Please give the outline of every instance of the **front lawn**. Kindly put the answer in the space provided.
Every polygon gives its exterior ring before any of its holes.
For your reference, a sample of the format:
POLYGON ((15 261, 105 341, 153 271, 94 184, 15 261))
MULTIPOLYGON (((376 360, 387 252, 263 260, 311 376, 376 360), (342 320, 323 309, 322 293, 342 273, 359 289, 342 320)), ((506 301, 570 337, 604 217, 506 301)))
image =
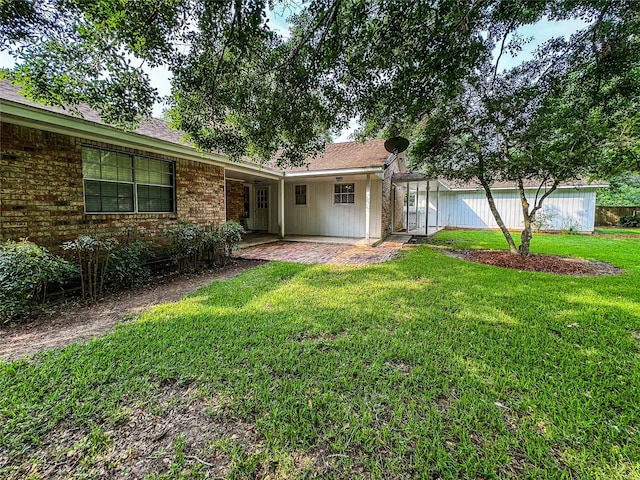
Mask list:
POLYGON ((640 236, 640 228, 634 228, 612 227, 597 227, 594 231, 595 234, 600 235, 636 235, 640 236))
POLYGON ((532 251, 609 262, 626 270, 621 276, 563 277, 474 264, 443 255, 442 248, 504 248, 500 233, 456 231, 439 233, 434 243, 403 253, 398 260, 365 268, 273 263, 252 269, 233 279, 215 283, 180 302, 158 307, 101 339, 38 355, 34 360, 0 364, 0 477, 104 478, 146 475, 150 478, 292 478, 314 476, 326 478, 640 478, 640 239, 568 235, 535 235, 532 251))

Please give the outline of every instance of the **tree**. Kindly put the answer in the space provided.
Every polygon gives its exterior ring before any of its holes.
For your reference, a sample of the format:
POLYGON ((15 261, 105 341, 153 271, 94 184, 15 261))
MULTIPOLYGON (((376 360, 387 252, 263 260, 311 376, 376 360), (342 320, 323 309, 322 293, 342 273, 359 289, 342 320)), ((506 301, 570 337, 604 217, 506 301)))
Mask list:
POLYGON ((600 206, 640 206, 640 173, 627 172, 615 176, 609 179, 610 184, 609 188, 600 189, 597 193, 596 204, 600 206))
POLYGON ((532 235, 532 225, 545 200, 562 183, 580 177, 599 175, 637 165, 640 137, 637 130, 640 86, 636 76, 639 65, 637 7, 635 12, 622 11, 608 16, 605 8, 593 24, 567 41, 555 39, 537 51, 537 58, 502 74, 489 62, 466 81, 464 90, 451 102, 441 101, 439 106, 424 117, 414 130, 415 141, 411 153, 413 164, 432 175, 463 181, 475 180, 483 187, 492 213, 504 235, 512 253, 529 254, 532 235), (496 181, 512 182, 519 191, 524 225, 519 248, 506 227, 494 202, 491 186, 496 181), (537 185, 534 198, 527 198, 526 185, 537 185))
MULTIPOLYGON (((432 104, 434 90, 446 97, 488 52, 482 35, 489 23, 495 31, 507 31, 513 22, 505 17, 512 1, 462 2, 458 0, 426 1, 385 1, 309 0, 291 19, 291 37, 285 40, 270 28, 265 14, 272 7, 287 9, 298 2, 286 0, 238 0, 219 2, 200 0, 174 0, 170 1, 126 0, 121 2, 76 0, 8 0, 0 4, 1 25, 14 25, 18 28, 0 28, 0 45, 17 57, 17 67, 7 74, 32 98, 50 104, 76 105, 83 102, 101 111, 105 120, 130 128, 140 116, 148 115, 157 95, 140 65, 167 66, 174 76, 173 91, 170 101, 172 123, 204 150, 221 150, 235 157, 246 155, 264 161, 271 159, 275 151, 282 149, 281 161, 298 164, 309 154, 320 150, 328 129, 338 130, 358 114, 368 122, 367 135, 422 115, 432 104)), ((545 1, 526 9, 531 21, 544 13, 545 1)))
MULTIPOLYGON (((515 33, 515 29, 546 17, 552 20, 582 18, 592 24, 569 42, 561 39, 549 43, 544 57, 551 59, 545 67, 553 76, 576 63, 580 53, 592 60, 596 52, 618 51, 621 37, 636 34, 637 2, 594 0, 545 0, 533 2, 518 0, 438 0, 310 0, 300 4, 292 0, 233 0, 218 2, 203 0, 121 0, 6 0, 0 4, 0 47, 16 56, 17 68, 6 74, 19 83, 30 97, 51 104, 76 105, 82 101, 101 111, 105 120, 131 128, 140 116, 148 115, 157 95, 140 65, 166 66, 173 75, 170 119, 202 150, 220 150, 236 158, 246 155, 265 162, 281 149, 280 162, 298 164, 322 147, 328 131, 339 129, 355 116, 364 119, 363 136, 403 133, 441 108, 440 103, 457 98, 497 47, 501 53, 517 50, 523 42, 515 33), (274 8, 292 11, 290 38, 284 38, 270 27, 266 14, 274 8)), ((625 59, 614 55, 611 67, 625 59)), ((635 125, 629 133, 635 138, 635 125)))

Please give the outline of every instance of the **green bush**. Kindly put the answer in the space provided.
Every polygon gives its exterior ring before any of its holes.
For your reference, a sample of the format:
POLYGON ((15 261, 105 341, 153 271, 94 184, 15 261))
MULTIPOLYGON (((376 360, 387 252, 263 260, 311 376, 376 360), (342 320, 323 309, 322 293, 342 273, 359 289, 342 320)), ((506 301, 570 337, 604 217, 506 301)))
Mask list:
POLYGON ((174 263, 177 265, 180 272, 192 272, 197 271, 199 267, 203 240, 204 236, 204 229, 200 226, 194 223, 187 221, 180 221, 177 225, 171 228, 167 231, 169 239, 168 253, 174 263))
POLYGON ((66 242, 62 245, 63 249, 68 250, 73 252, 80 274, 83 299, 95 300, 102 294, 104 287, 112 252, 118 243, 114 238, 108 238, 103 240, 89 236, 80 236, 78 239, 66 242))
POLYGON ((237 248, 245 231, 241 224, 232 220, 222 224, 218 230, 224 246, 224 250, 223 257, 226 262, 229 259, 237 248))
POLYGON ((46 249, 26 240, 18 242, 8 241, 0 244, 0 321, 5 323, 30 313, 34 307, 42 304, 46 300, 47 289, 50 284, 61 284, 77 273, 73 265, 60 257, 51 253, 46 249))
POLYGON ((150 277, 151 272, 147 263, 154 255, 152 248, 146 243, 138 239, 126 241, 114 247, 112 251, 108 269, 108 277, 109 283, 121 288, 134 288, 139 286, 150 277))
POLYGON ((640 216, 626 215, 628 216, 623 216, 619 218, 618 224, 620 227, 635 228, 640 228, 640 216))
POLYGON ((206 233, 203 238, 202 256, 209 266, 218 265, 222 264, 224 261, 225 248, 224 247, 224 240, 220 234, 219 229, 214 229, 206 233))

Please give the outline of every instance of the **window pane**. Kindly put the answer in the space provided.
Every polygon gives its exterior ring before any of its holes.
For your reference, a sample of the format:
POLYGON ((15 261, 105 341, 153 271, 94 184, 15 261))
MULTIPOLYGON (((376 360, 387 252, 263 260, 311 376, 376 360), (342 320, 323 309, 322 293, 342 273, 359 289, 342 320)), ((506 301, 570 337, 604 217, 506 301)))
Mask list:
POLYGON ((121 212, 133 212, 134 208, 133 207, 133 199, 131 198, 118 198, 118 211, 121 212))
POLYGON ((125 169, 119 168, 118 171, 118 179, 119 181, 123 181, 132 182, 133 180, 133 171, 129 168, 125 169))
POLYGON ((135 157, 135 168, 138 169, 144 170, 148 170, 148 159, 147 159, 143 157, 135 157))
POLYGON ((114 152, 108 151, 102 151, 102 155, 101 162, 104 165, 108 165, 117 166, 118 164, 118 154, 114 152))
POLYGON ((117 156, 118 158, 118 166, 121 168, 131 169, 132 165, 131 156, 124 154, 119 153, 117 156))
POLYGON ((98 196, 92 196, 86 195, 85 198, 85 207, 87 212, 100 212, 101 210, 101 204, 100 197, 98 196))
POLYGON ((114 181, 118 179, 118 168, 115 166, 107 166, 103 165, 102 168, 102 173, 101 178, 105 180, 114 180, 114 181))
POLYGON ((117 197, 117 193, 118 185, 117 183, 103 182, 101 182, 101 194, 104 198, 104 196, 113 197, 117 197))
POLYGON ((102 197, 102 211, 105 212, 117 212, 118 210, 118 201, 117 197, 102 197))
POLYGON ((86 163, 83 163, 83 175, 85 178, 89 178, 100 179, 101 172, 100 165, 98 164, 88 163, 84 162, 86 163))
POLYGON ((100 163, 100 150, 95 148, 83 147, 82 150, 82 158, 83 162, 100 163))
POLYGON ((167 174, 163 173, 161 178, 161 182, 159 182, 163 185, 171 186, 173 183, 171 174, 167 174))
POLYGON ((149 174, 149 183, 154 184, 161 184, 162 182, 162 174, 159 172, 154 171, 150 171, 149 174))
POLYGON ((133 189, 131 184, 117 184, 118 186, 118 197, 123 197, 132 198, 133 196, 133 189))
POLYGON ((98 196, 100 195, 100 182, 87 180, 84 184, 85 188, 85 195, 89 195, 98 196))

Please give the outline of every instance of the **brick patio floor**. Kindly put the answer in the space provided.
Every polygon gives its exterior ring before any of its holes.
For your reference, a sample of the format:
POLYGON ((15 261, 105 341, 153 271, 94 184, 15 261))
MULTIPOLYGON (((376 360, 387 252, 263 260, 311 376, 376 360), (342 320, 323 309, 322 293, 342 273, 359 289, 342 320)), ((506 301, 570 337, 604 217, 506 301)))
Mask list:
POLYGON ((247 248, 240 251, 237 256, 241 258, 267 260, 276 260, 312 264, 365 265, 384 262, 394 257, 402 247, 402 243, 390 242, 384 242, 376 247, 342 245, 319 243, 297 242, 286 242, 280 241, 247 248))

